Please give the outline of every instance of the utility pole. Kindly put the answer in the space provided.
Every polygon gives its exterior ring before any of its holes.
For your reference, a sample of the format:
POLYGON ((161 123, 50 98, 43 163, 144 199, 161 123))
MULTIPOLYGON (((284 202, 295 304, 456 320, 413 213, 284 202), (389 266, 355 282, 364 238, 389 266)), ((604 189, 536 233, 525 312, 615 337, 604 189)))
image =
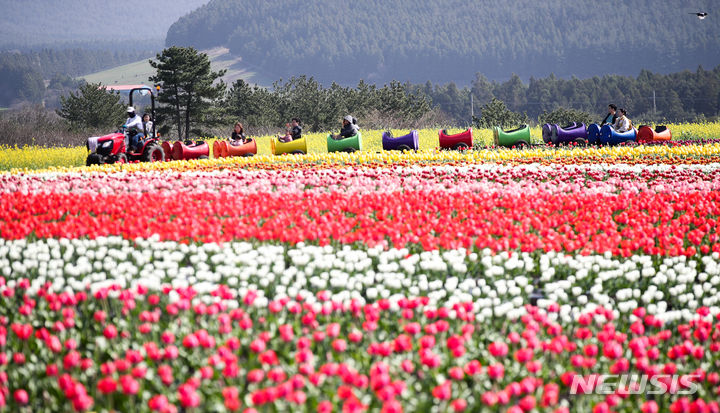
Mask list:
POLYGON ((471 123, 473 119, 474 117, 474 104, 472 91, 470 95, 471 105, 471 123))
POLYGON ((655 122, 656 118, 656 94, 654 89, 653 91, 653 119, 655 122))

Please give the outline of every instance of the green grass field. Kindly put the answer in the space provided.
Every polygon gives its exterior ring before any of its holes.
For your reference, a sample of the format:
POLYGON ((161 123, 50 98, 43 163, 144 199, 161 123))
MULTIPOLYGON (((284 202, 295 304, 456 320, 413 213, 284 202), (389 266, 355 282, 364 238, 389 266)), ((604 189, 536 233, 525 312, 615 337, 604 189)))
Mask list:
MULTIPOLYGON (((149 59, 140 60, 140 61, 77 77, 91 83, 101 83, 105 85, 128 84, 151 84, 149 78, 155 74, 155 71, 149 63, 149 59)), ((240 58, 230 55, 228 49, 224 48, 215 48, 201 51, 208 54, 211 61, 211 66, 213 70, 228 70, 222 79, 228 85, 241 78, 253 83, 266 84, 267 80, 257 78, 255 73, 247 70, 243 64, 240 58)))
POLYGON ((89 83, 101 83, 105 85, 126 84, 146 84, 150 83, 149 78, 156 73, 147 60, 139 61, 98 72, 80 77, 84 79, 89 83))

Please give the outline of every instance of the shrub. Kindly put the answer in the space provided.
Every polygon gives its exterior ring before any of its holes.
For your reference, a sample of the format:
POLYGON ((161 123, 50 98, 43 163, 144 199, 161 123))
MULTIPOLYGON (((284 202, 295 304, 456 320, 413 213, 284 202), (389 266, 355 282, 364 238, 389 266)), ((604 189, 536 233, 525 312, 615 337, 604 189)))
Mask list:
POLYGON ((71 130, 68 122, 61 118, 54 112, 38 106, 26 106, 0 113, 0 144, 12 146, 36 145, 50 147, 64 147, 84 145, 87 138, 94 135, 108 133, 108 130, 95 129, 71 130))
POLYGON ((544 111, 538 118, 540 124, 546 124, 544 123, 566 125, 574 122, 583 123, 587 125, 593 123, 592 117, 589 113, 579 110, 568 108, 559 107, 550 112, 544 111))
POLYGON ((473 117, 473 124, 478 128, 491 128, 495 126, 499 126, 505 128, 527 124, 528 120, 527 115, 514 112, 508 109, 504 102, 494 97, 490 102, 484 105, 481 109, 481 118, 473 117))

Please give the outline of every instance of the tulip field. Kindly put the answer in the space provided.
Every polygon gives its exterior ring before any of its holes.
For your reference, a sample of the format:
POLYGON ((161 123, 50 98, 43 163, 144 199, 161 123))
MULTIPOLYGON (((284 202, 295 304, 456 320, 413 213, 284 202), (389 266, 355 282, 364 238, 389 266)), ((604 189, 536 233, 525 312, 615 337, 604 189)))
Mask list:
POLYGON ((39 412, 513 412, 720 412, 720 145, 713 136, 684 136, 672 145, 506 150, 326 153, 199 160, 84 167, 71 163, 13 163, 13 154, 34 148, 0 150, 5 168, 0 180, 0 411, 39 412))

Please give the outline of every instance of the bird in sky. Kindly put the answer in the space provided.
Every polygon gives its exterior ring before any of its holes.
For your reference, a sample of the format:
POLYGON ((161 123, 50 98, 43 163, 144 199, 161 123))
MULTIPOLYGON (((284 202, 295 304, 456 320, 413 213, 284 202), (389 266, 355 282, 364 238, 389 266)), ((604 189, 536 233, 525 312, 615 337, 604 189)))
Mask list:
POLYGON ((708 13, 706 12, 696 12, 692 13, 689 13, 695 15, 701 20, 705 19, 708 15, 708 13))

